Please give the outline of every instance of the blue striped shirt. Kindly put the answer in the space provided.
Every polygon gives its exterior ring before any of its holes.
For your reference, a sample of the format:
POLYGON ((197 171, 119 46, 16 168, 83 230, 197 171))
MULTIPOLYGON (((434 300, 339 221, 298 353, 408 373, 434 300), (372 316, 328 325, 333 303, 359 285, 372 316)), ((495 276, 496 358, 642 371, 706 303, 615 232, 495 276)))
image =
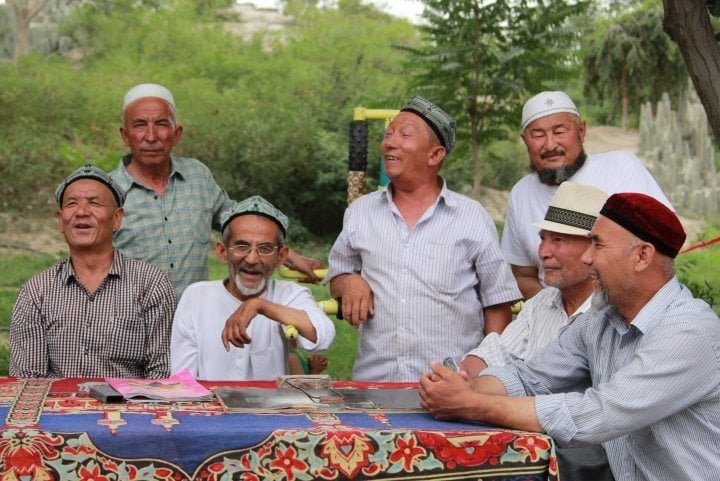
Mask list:
POLYGON ((544 349, 523 363, 517 363, 505 368, 491 368, 483 372, 500 378, 510 395, 536 395, 536 414, 542 426, 561 446, 603 443, 615 477, 619 480, 716 480, 720 469, 720 320, 707 304, 693 297, 689 290, 673 278, 644 307, 629 326, 613 306, 581 315, 544 349))
POLYGON ((439 196, 411 231, 392 200, 390 188, 358 198, 346 211, 343 228, 330 253, 327 280, 344 273, 360 273, 373 291, 374 315, 359 327, 359 341, 352 378, 359 380, 413 382, 429 369, 429 362, 449 356, 459 359, 482 340, 484 325, 483 308, 516 300, 522 296, 510 271, 500 252, 497 231, 489 214, 479 203, 449 190, 444 185, 439 196))
POLYGON ((235 204, 216 182, 207 166, 193 158, 173 157, 171 171, 164 194, 160 196, 153 190, 144 186, 135 180, 127 170, 125 164, 130 157, 126 156, 118 167, 109 173, 126 193, 125 215, 120 228, 114 235, 114 245, 129 257, 143 260, 156 266, 168 275, 178 296, 191 283, 208 279, 208 254, 211 242, 211 229, 219 230, 221 212, 235 204))

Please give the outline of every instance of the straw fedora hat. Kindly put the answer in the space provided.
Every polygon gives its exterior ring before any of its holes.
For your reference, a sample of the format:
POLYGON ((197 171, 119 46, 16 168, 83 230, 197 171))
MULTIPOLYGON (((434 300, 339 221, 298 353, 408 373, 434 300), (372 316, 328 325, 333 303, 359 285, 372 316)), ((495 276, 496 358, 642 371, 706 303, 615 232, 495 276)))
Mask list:
POLYGON ((566 181, 561 184, 553 196, 545 216, 544 220, 534 223, 534 226, 548 231, 573 235, 588 236, 593 225, 608 196, 605 192, 592 186, 566 181))

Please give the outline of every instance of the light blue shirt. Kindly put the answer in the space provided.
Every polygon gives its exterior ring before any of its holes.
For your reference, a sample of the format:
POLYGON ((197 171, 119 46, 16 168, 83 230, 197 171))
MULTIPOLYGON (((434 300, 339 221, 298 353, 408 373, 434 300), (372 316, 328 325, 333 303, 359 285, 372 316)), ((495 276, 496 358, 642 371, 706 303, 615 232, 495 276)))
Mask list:
POLYGON ((442 361, 447 355, 459 359, 482 340, 484 325, 483 308, 517 300, 521 296, 508 265, 501 256, 496 228, 489 214, 478 202, 451 191, 444 184, 439 196, 411 231, 393 202, 390 189, 370 193, 357 200, 346 210, 343 228, 330 253, 327 280, 344 273, 359 273, 369 285, 373 293, 374 315, 359 327, 359 341, 353 373, 353 380, 415 382, 428 370, 430 361, 442 361))
POLYGON ((489 368, 482 375, 494 375, 502 381, 508 393, 514 396, 536 395, 536 414, 544 430, 563 446, 603 443, 615 477, 619 480, 716 480, 720 469, 720 320, 706 303, 693 297, 689 290, 673 278, 648 302, 629 326, 613 306, 581 315, 544 349, 524 362, 517 362, 510 366, 489 368))

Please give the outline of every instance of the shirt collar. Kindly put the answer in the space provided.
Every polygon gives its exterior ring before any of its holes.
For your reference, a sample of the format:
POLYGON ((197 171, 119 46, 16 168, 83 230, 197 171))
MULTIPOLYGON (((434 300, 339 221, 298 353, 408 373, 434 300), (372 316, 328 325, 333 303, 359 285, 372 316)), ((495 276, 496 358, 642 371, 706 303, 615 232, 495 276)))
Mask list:
MULTIPOLYGON (((142 185, 137 182, 133 176, 128 172, 127 167, 132 162, 132 154, 126 154, 121 160, 117 176, 114 176, 118 184, 126 194, 134 184, 140 186, 142 185)), ((171 169, 169 178, 176 176, 183 181, 186 177, 186 167, 182 162, 178 162, 177 158, 171 155, 171 169)))
MULTIPOLYGON (((440 192, 436 201, 435 206, 440 202, 441 198, 447 206, 457 206, 457 200, 450 195, 450 191, 447 187, 446 181, 443 177, 439 177, 442 183, 440 192)), ((385 198, 388 203, 392 203, 392 183, 389 183, 384 189, 385 198)))
MULTIPOLYGON (((71 279, 76 279, 74 269, 70 258, 68 256, 60 265, 59 275, 64 284, 68 284, 71 279)), ((113 249, 113 259, 110 268, 106 277, 112 276, 115 277, 120 277, 124 264, 124 259, 117 249, 113 249)))
POLYGON ((681 286, 677 278, 673 277, 659 290, 655 294, 633 319, 632 324, 640 331, 644 333, 648 333, 657 326, 658 320, 662 319, 661 313, 667 309, 668 305, 676 299, 680 292, 681 286))

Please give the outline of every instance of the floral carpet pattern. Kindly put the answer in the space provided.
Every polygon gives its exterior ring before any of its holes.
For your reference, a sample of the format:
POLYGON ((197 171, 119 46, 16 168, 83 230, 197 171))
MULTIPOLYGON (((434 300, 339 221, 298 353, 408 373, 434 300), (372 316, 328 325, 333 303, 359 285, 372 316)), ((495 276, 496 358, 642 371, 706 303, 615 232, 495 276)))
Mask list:
POLYGON ((479 479, 486 481, 559 480, 552 441, 544 435, 459 423, 441 423, 424 414, 357 413, 351 416, 324 412, 308 412, 283 416, 276 413, 245 415, 225 413, 216 402, 162 405, 148 404, 102 404, 86 395, 83 380, 20 380, 4 377, 0 382, 0 412, 4 417, 4 425, 0 429, 0 481, 35 481, 58 480, 78 481, 163 480, 341 480, 345 479, 442 480, 479 479))

